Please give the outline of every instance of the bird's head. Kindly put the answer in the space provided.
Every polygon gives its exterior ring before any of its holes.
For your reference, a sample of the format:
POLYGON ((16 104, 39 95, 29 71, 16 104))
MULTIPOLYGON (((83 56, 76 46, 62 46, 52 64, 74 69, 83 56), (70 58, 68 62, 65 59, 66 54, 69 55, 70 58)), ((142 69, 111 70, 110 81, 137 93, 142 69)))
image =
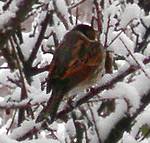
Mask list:
POLYGON ((95 40, 96 38, 96 32, 93 28, 93 27, 90 26, 85 24, 80 24, 76 26, 71 30, 76 31, 78 31, 85 35, 86 36, 91 40, 95 40))

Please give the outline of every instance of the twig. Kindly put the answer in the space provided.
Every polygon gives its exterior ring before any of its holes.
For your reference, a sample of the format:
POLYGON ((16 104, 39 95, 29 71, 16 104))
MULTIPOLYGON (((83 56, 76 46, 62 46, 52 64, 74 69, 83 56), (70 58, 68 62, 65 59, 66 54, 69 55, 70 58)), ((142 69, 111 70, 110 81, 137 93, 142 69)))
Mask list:
POLYGON ((121 30, 119 34, 115 36, 113 40, 111 40, 111 41, 106 47, 106 48, 110 47, 110 46, 122 33, 123 32, 125 31, 121 30))
POLYGON ((77 7, 82 4, 82 3, 86 1, 87 0, 81 0, 81 1, 75 4, 68 8, 71 9, 72 9, 77 7))
POLYGON ((30 56, 27 62, 27 66, 30 66, 30 68, 32 64, 36 57, 36 55, 38 51, 44 36, 45 32, 47 28, 47 26, 49 22, 49 20, 52 15, 48 12, 47 13, 44 19, 41 24, 41 28, 39 32, 39 37, 38 35, 37 42, 35 44, 34 48, 33 48, 30 56))
POLYGON ((8 76, 7 77, 8 81, 12 82, 12 83, 21 88, 21 84, 20 80, 15 80, 11 78, 8 76))
POLYGON ((138 46, 135 50, 135 52, 137 52, 142 51, 142 53, 145 49, 147 44, 148 44, 147 40, 150 34, 150 26, 148 27, 147 27, 142 19, 141 18, 141 23, 146 30, 146 31, 142 39, 143 39, 141 43, 140 42, 138 46))
POLYGON ((19 60, 23 63, 25 62, 24 56, 22 52, 19 44, 18 43, 17 39, 15 35, 11 36, 13 37, 13 40, 16 45, 16 48, 19 60))
POLYGON ((9 8, 9 6, 13 0, 7 0, 4 5, 3 8, 4 12, 5 11, 9 8))
POLYGON ((32 71, 31 76, 32 76, 43 72, 48 71, 51 66, 52 65, 46 65, 46 66, 39 68, 36 66, 31 68, 31 73, 32 71))
POLYGON ((16 100, 16 102, 14 101, 0 102, 0 109, 2 110, 5 109, 3 110, 10 109, 26 109, 31 108, 31 107, 40 105, 45 103, 46 101, 32 103, 32 100, 30 99, 25 99, 19 102, 19 104, 16 100))
POLYGON ((89 108, 92 119, 92 120, 94 124, 95 130, 97 135, 98 141, 100 143, 102 143, 99 132, 97 126, 96 120, 95 119, 94 114, 89 104, 90 103, 87 103, 88 107, 89 108))
POLYGON ((16 109, 12 118, 11 124, 10 125, 7 129, 6 135, 7 134, 8 134, 14 122, 17 111, 16 109))
POLYGON ((145 75, 146 77, 150 79, 150 77, 147 73, 143 68, 144 67, 141 67, 140 63, 139 63, 132 53, 128 48, 127 46, 121 38, 119 38, 129 53, 136 63, 141 69, 145 75))
POLYGON ((97 24, 99 35, 98 36, 98 40, 99 38, 100 34, 102 31, 102 18, 100 17, 102 17, 99 3, 96 1, 98 0, 94 0, 94 4, 96 9, 97 19, 97 24))
POLYGON ((0 67, 0 69, 9 69, 9 67, 0 67))
POLYGON ((110 15, 108 16, 107 27, 105 35, 105 40, 104 47, 105 49, 109 46, 107 46, 108 36, 110 25, 110 15))
MULTIPOLYGON (((20 64, 19 58, 16 51, 14 44, 11 38, 10 37, 10 42, 14 53, 17 64, 18 69, 20 74, 21 84, 22 82, 21 87, 21 98, 20 96, 21 99, 19 100, 22 100, 26 98, 27 98, 27 93, 25 83, 23 74, 21 65, 20 64)), ((24 109, 20 109, 19 111, 18 120, 18 127, 23 121, 24 119, 25 121, 25 112, 24 114, 25 110, 24 109)))
POLYGON ((60 11, 59 10, 56 4, 56 2, 57 1, 53 0, 54 11, 55 11, 58 17, 64 25, 67 31, 68 29, 69 31, 69 26, 67 21, 60 11))
POLYGON ((77 25, 78 24, 79 14, 79 8, 77 6, 76 11, 76 20, 75 24, 77 25))
MULTIPOLYGON (((70 16, 69 17, 70 22, 73 26, 73 19, 72 14, 72 10, 68 8, 68 12, 70 16)), ((70 5, 68 0, 64 0, 67 6, 69 7, 69 5, 70 5)))

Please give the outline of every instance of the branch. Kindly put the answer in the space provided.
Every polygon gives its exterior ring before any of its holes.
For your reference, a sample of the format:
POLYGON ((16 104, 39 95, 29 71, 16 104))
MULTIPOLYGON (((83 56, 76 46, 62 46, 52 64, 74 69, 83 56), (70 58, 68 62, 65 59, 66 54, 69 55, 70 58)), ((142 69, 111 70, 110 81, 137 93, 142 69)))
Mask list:
POLYGON ((30 66, 30 68, 32 64, 36 57, 38 51, 42 42, 45 32, 47 28, 48 22, 49 24, 49 19, 51 19, 52 13, 47 12, 46 16, 45 17, 41 23, 41 28, 39 32, 39 35, 33 49, 29 58, 27 62, 27 66, 30 66))
MULTIPOLYGON (((99 34, 102 32, 102 17, 99 3, 96 1, 98 0, 94 0, 94 4, 96 9, 97 19, 97 25, 99 34)), ((98 39, 99 39, 100 35, 99 35, 98 39)))
POLYGON ((16 29, 17 29, 18 25, 23 21, 24 21, 25 17, 28 13, 30 10, 32 6, 37 0, 30 0, 30 1, 25 0, 22 0, 18 1, 11 1, 11 2, 8 7, 9 10, 4 11, 3 14, 0 15, 0 22, 1 20, 0 29, 0 48, 2 48, 10 36, 14 34, 16 29), (16 5, 16 9, 14 12, 14 9, 10 7, 15 7, 16 5), (4 17, 7 17, 7 20, 3 20, 4 17))
POLYGON ((146 77, 150 79, 150 77, 145 70, 134 56, 130 50, 128 48, 124 41, 120 38, 119 38, 129 53, 139 67, 141 67, 141 69, 145 75, 146 77))
POLYGON ((69 7, 69 9, 72 9, 77 7, 86 1, 87 0, 82 0, 77 3, 69 7))
MULTIPOLYGON (((57 116, 56 117, 57 119, 60 118, 62 119, 64 116, 65 115, 81 105, 85 103, 90 99, 92 98, 105 89, 107 89, 117 82, 121 80, 128 75, 140 69, 141 68, 136 65, 134 67, 132 66, 128 66, 127 68, 121 69, 113 76, 112 77, 108 82, 108 80, 100 85, 101 86, 94 87, 96 88, 91 88, 91 90, 83 96, 83 97, 76 101, 71 103, 70 105, 65 106, 65 107, 62 111, 58 112, 57 116)), ((115 127, 116 130, 116 132, 119 127, 120 129, 120 124, 123 125, 125 124, 125 126, 122 126, 121 130, 123 130, 127 128, 126 125, 130 125, 130 124, 140 112, 142 112, 146 105, 150 102, 150 98, 149 93, 144 95, 141 101, 142 103, 138 111, 131 117, 123 117, 123 119, 121 119, 115 127)), ((35 132, 36 133, 45 125, 44 122, 43 122, 40 127, 38 125, 38 129, 35 127, 32 128, 24 134, 23 134, 19 137, 15 139, 19 140, 26 139, 30 133, 32 136, 35 132)), ((143 63, 146 64, 150 62, 150 57, 144 59, 143 63)), ((113 138, 115 140, 110 140, 112 141, 116 140, 112 137, 115 137, 111 133, 115 133, 113 131, 112 131, 109 136, 113 138)), ((120 138, 120 136, 119 135, 116 139, 120 138)), ((108 143, 107 141, 106 143, 108 143)), ((111 143, 110 141, 109 143, 111 143)))
POLYGON ((69 26, 67 21, 60 11, 59 10, 56 4, 56 2, 57 1, 53 0, 54 11, 55 11, 58 17, 64 25, 67 31, 69 28, 69 26))
POLYGON ((96 121, 94 114, 91 108, 89 103, 87 103, 89 110, 92 118, 93 124, 94 122, 95 131, 97 135, 98 141, 100 143, 102 143, 99 132, 96 121))
POLYGON ((104 143, 111 143, 118 142, 118 141, 122 136, 123 132, 128 131, 131 129, 132 125, 132 123, 141 112, 144 111, 145 107, 149 104, 150 100, 150 89, 146 94, 142 95, 143 99, 142 97, 141 102, 140 108, 132 115, 134 116, 126 116, 121 119, 115 126, 116 127, 112 129, 109 135, 105 141, 104 143))
MULTIPOLYGON (((62 111, 58 112, 56 119, 57 118, 63 118, 63 116, 70 112, 81 105, 87 102, 88 102, 88 100, 92 98, 102 91, 111 87, 117 82, 122 80, 128 75, 136 71, 141 68, 137 65, 133 66, 134 65, 130 65, 127 67, 123 67, 123 69, 118 70, 118 72, 113 75, 113 73, 110 79, 105 81, 101 85, 90 89, 89 92, 86 93, 83 97, 78 100, 71 103, 68 103, 62 111)), ((150 56, 146 58, 143 61, 144 64, 146 64, 150 62, 150 56)))

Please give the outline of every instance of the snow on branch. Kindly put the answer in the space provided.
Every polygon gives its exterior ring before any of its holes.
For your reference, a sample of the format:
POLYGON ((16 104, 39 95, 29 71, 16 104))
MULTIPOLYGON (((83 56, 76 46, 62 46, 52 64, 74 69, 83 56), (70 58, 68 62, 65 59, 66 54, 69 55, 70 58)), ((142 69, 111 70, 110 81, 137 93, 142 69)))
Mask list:
MULTIPOLYGON (((106 78, 104 75, 104 82, 102 81, 101 85, 90 89, 89 92, 88 92, 82 97, 78 100, 74 102, 70 103, 67 103, 67 104, 64 109, 57 114, 57 118, 61 118, 66 114, 70 112, 74 109, 85 103, 90 99, 92 98, 105 89, 108 89, 117 82, 120 81, 121 81, 128 75, 136 71, 142 67, 139 67, 139 65, 126 65, 128 66, 124 66, 118 70, 118 72, 111 75, 108 75, 108 78, 106 74, 106 78)), ((144 65, 145 64, 148 64, 150 61, 150 57, 148 57, 143 60, 144 65)))

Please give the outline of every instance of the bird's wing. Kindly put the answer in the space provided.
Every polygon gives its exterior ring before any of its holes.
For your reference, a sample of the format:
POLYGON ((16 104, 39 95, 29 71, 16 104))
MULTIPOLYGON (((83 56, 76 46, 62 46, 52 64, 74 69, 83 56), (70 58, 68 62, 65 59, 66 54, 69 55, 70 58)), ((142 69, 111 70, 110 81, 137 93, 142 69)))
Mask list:
POLYGON ((85 77, 86 78, 90 74, 100 65, 103 60, 104 56, 103 55, 102 47, 99 46, 101 46, 99 42, 96 41, 91 43, 87 43, 83 41, 84 42, 80 42, 80 45, 79 43, 78 48, 74 48, 74 50, 72 50, 72 60, 69 62, 67 70, 65 71, 63 76, 62 79, 75 77, 78 78, 79 76, 80 75, 85 76, 79 79, 81 79, 81 81, 85 77))

